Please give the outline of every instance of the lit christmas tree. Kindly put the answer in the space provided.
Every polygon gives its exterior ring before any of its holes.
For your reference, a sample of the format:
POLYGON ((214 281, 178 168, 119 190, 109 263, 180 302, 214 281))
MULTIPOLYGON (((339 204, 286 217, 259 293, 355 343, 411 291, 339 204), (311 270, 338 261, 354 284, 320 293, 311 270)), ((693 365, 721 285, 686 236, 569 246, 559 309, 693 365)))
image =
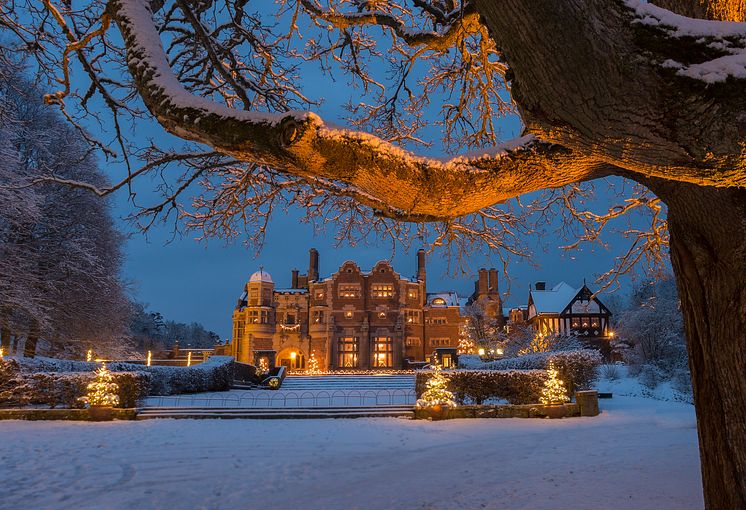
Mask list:
POLYGON ((453 393, 447 390, 448 379, 442 374, 442 368, 437 364, 433 364, 433 375, 426 383, 427 389, 416 402, 416 408, 429 408, 437 406, 453 407, 457 406, 453 393))
POLYGON ((86 396, 82 399, 91 406, 112 406, 119 403, 119 398, 116 393, 118 389, 118 384, 113 381, 113 377, 104 362, 102 367, 96 371, 96 379, 87 386, 88 392, 86 396))
POLYGON ((319 374, 320 372, 318 360, 315 357, 315 352, 312 351, 310 358, 308 360, 308 364, 307 373, 312 374, 319 374))
POLYGON ((458 354, 465 354, 469 355, 477 353, 476 347, 476 343, 473 338, 472 333, 470 329, 467 324, 462 324, 459 329, 458 354))
POLYGON ((558 372, 551 361, 547 370, 548 378, 545 383, 540 400, 541 403, 547 405, 558 404, 562 404, 570 400, 567 395, 567 391, 564 386, 564 382, 558 378, 558 372))
POLYGON ((268 359, 265 357, 263 357, 259 359, 259 365, 258 369, 261 374, 265 373, 269 371, 268 359))

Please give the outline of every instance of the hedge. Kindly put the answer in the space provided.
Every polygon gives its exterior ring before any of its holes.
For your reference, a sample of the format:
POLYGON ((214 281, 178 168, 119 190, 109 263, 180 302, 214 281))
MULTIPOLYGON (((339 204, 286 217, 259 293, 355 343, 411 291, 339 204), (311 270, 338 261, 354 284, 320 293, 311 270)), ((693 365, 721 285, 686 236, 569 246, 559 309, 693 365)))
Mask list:
MULTIPOLYGON (((527 404, 538 403, 547 375, 544 370, 511 370, 507 371, 489 370, 451 370, 442 372, 448 380, 448 390, 452 392, 459 404, 481 404, 488 399, 502 399, 511 404, 527 404)), ((434 372, 417 372, 416 379, 416 394, 418 399, 426 388, 426 383, 434 372)))
POLYGON ((462 360, 463 356, 459 358, 459 365, 469 369, 490 370, 545 370, 552 361, 570 394, 578 390, 590 389, 598 376, 598 369, 603 360, 599 351, 592 349, 582 349, 584 350, 562 351, 530 354, 511 358, 507 358, 489 362, 475 361, 472 356, 462 360))
MULTIPOLYGON (((5 378, 4 383, 0 389, 0 406, 46 405, 52 408, 60 406, 73 408, 82 407, 82 403, 79 399, 87 393, 87 385, 96 378, 94 372, 38 372, 27 374, 22 373, 18 364, 15 360, 2 360, 0 364, 0 374, 5 378)), ((119 400, 118 407, 133 407, 137 406, 137 401, 147 396, 150 385, 150 374, 143 372, 118 372, 112 374, 114 380, 119 386, 117 393, 119 400)))
MULTIPOLYGON (((53 408, 59 406, 78 407, 82 404, 78 399, 86 394, 88 385, 95 377, 94 371, 100 365, 93 363, 60 360, 34 361, 6 359, 0 361, 0 407, 31 405, 47 405, 53 408), (49 371, 30 371, 46 367, 49 371)), ((119 385, 119 407, 135 407, 138 401, 149 395, 168 395, 186 393, 229 390, 232 383, 232 356, 213 356, 206 362, 190 367, 145 366, 121 362, 108 363, 115 382, 119 385)))

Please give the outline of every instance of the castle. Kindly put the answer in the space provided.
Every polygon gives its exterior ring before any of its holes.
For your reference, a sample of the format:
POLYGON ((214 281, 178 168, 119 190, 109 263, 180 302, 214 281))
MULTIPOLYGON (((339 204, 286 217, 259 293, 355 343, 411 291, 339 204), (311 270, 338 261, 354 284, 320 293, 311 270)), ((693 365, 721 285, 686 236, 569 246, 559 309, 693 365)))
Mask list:
MULTIPOLYGON (((402 277, 387 261, 380 261, 369 271, 363 271, 355 262, 347 261, 331 276, 322 279, 319 272, 319 255, 316 249, 310 249, 308 274, 301 275, 296 269, 291 272, 291 287, 277 288, 271 275, 261 269, 252 274, 233 311, 233 331, 230 352, 238 361, 255 365, 285 365, 291 370, 307 369, 309 357, 313 356, 321 370, 370 369, 401 369, 428 360, 435 351, 456 354, 462 320, 462 307, 467 303, 454 292, 427 292, 425 250, 418 250, 416 275, 411 278, 402 277)), ((489 310, 502 319, 502 307, 498 290, 496 269, 481 269, 474 293, 467 301, 484 300, 489 310)))
POLYGON ((412 278, 402 277, 387 261, 380 261, 369 271, 363 271, 355 262, 347 261, 331 276, 322 279, 319 270, 319 254, 315 248, 309 251, 309 266, 306 275, 292 270, 290 288, 277 288, 270 274, 261 269, 252 274, 234 309, 232 339, 223 352, 233 356, 237 361, 258 366, 284 365, 290 370, 306 370, 313 355, 315 368, 322 370, 363 370, 404 369, 428 362, 436 352, 440 363, 448 366, 456 354, 462 329, 467 320, 465 307, 477 303, 496 326, 511 332, 513 325, 525 324, 537 335, 573 335, 609 356, 609 341, 613 336, 610 326, 611 313, 586 285, 576 289, 563 281, 548 290, 545 282, 537 282, 529 291, 527 306, 506 310, 502 306, 496 269, 480 269, 473 294, 467 298, 460 298, 455 291, 427 292, 425 250, 418 250, 416 274, 412 278))

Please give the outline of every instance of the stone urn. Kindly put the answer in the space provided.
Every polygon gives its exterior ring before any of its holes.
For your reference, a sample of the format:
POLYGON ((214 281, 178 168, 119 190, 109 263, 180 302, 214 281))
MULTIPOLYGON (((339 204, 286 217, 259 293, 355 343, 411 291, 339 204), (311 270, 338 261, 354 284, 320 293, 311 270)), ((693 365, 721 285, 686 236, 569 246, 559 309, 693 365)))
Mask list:
POLYGON ((92 406, 88 409, 90 421, 111 421, 113 418, 113 406, 92 406))
POLYGON ((546 405, 545 404, 543 409, 547 417, 551 419, 556 419, 563 418, 566 414, 566 409, 564 404, 550 404, 546 405))

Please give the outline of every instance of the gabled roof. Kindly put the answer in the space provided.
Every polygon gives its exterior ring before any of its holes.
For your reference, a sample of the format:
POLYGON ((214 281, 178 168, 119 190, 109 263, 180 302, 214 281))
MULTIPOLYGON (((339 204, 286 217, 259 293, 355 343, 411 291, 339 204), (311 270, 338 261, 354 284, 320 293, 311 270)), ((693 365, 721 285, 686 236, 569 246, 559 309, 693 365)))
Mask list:
POLYGON ((558 314, 562 312, 570 302, 577 294, 579 291, 563 281, 554 286, 551 290, 530 290, 530 300, 535 307, 537 314, 546 313, 554 313, 558 314))

